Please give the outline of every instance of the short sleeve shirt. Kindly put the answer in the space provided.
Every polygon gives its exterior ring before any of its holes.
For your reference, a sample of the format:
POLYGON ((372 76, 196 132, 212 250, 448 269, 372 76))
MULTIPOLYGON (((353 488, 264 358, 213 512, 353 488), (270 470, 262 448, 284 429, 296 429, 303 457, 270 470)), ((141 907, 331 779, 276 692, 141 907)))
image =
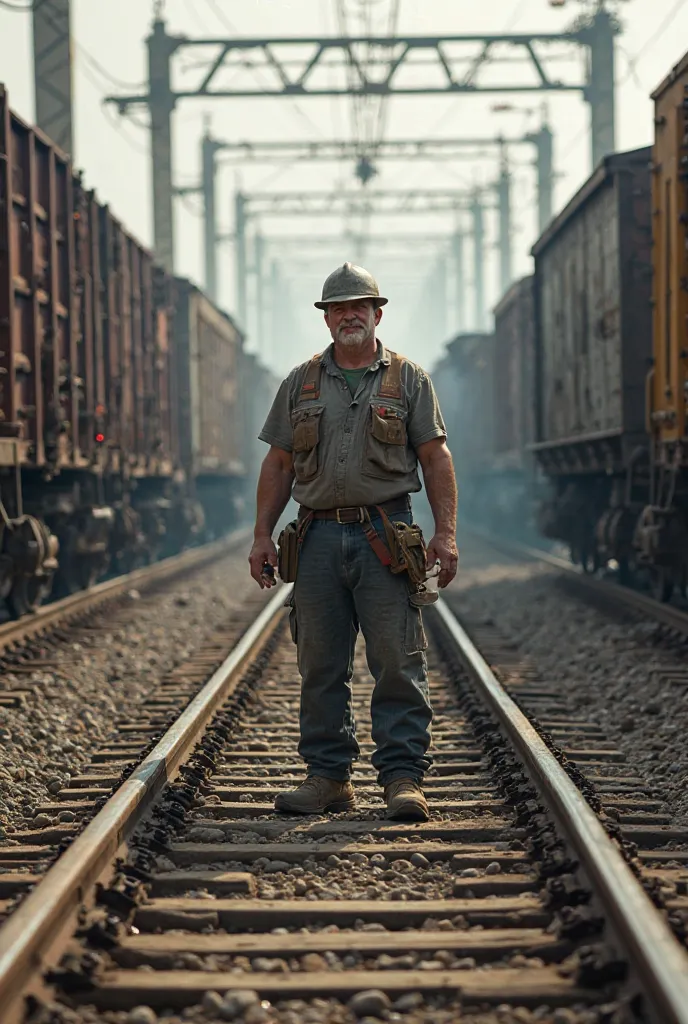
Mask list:
POLYGON ((402 364, 400 400, 379 397, 378 391, 385 369, 391 362, 390 352, 378 341, 377 357, 364 375, 353 397, 340 368, 335 364, 332 344, 321 357, 320 394, 316 400, 303 401, 300 392, 311 361, 295 368, 282 383, 259 437, 264 442, 294 454, 294 500, 309 508, 320 509, 377 504, 421 489, 416 452, 418 446, 431 440, 446 437, 446 430, 433 385, 428 374, 417 365, 405 359, 402 364))

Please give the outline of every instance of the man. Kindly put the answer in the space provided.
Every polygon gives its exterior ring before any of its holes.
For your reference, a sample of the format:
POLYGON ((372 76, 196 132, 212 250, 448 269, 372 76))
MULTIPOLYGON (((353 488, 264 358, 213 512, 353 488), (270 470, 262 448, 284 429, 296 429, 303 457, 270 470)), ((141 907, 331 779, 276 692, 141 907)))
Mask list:
POLYGON ((440 563, 439 587, 446 587, 457 573, 458 555, 455 541, 457 490, 445 429, 430 377, 419 367, 387 350, 375 337, 385 303, 374 278, 365 269, 346 263, 327 278, 320 303, 333 343, 322 355, 295 368, 281 385, 260 437, 271 446, 262 466, 258 487, 255 538, 249 558, 252 577, 264 588, 275 580, 264 568, 278 564, 272 532, 293 491, 302 518, 314 512, 301 546, 291 616, 302 680, 299 753, 307 764, 308 777, 295 791, 277 794, 275 809, 292 814, 350 810, 355 804, 350 768, 359 755, 351 699, 354 648, 359 625, 365 639, 367 662, 376 683, 371 703, 374 766, 383 789, 390 819, 427 821, 428 806, 419 784, 431 762, 427 756, 432 715, 429 699, 425 639, 420 609, 412 604, 408 576, 390 572, 381 507, 390 521, 411 524, 410 494, 422 489, 416 466, 420 462, 436 531, 428 547, 428 566, 440 563))

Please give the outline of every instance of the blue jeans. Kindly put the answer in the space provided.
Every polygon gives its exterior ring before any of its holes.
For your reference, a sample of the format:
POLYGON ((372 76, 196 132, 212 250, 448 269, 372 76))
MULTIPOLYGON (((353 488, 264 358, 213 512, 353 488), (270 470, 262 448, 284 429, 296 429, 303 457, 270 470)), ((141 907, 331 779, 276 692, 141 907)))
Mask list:
MULTIPOLYGON (((361 524, 341 525, 335 521, 314 520, 303 541, 293 599, 292 624, 297 640, 298 664, 302 679, 299 752, 312 774, 343 781, 350 778, 352 764, 359 756, 352 702, 353 656, 359 625, 365 639, 367 663, 375 682, 371 703, 372 736, 376 749, 372 759, 381 786, 404 776, 420 781, 432 762, 428 755, 432 712, 429 700, 425 637, 420 610, 410 605, 406 574, 395 575, 379 561, 366 538, 361 524)), ((384 536, 380 518, 372 520, 380 536, 384 536)), ((409 513, 392 516, 395 520, 412 521, 409 513)))

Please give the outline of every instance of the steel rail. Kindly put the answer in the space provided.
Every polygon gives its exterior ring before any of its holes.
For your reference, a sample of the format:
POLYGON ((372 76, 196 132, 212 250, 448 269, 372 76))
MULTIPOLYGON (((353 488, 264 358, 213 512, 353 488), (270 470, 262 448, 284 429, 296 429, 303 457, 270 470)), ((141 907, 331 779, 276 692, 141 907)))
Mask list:
POLYGON ((666 922, 647 896, 586 800, 565 772, 531 723, 508 695, 445 602, 441 600, 436 606, 436 611, 476 685, 480 697, 502 725, 508 740, 517 751, 537 789, 555 816, 579 858, 584 871, 591 882, 625 954, 629 956, 631 965, 661 1024, 688 1024, 688 955, 679 945, 666 922))
POLYGON ((96 882, 111 873, 117 852, 140 822, 163 787, 174 775, 201 735, 214 714, 232 693, 249 663, 258 653, 279 623, 290 587, 281 586, 220 667, 162 737, 154 748, 50 869, 42 880, 0 929, 0 1002, 3 1024, 18 1024, 23 1018, 23 995, 37 983, 37 978, 61 952, 60 945, 73 932, 78 911, 96 882))
POLYGON ((169 557, 150 565, 102 582, 90 588, 42 606, 34 613, 0 625, 0 650, 31 637, 75 614, 93 608, 129 590, 159 582, 191 569, 199 568, 233 549, 252 535, 248 527, 233 532, 225 538, 169 557))
POLYGON ((634 610, 648 615, 684 635, 688 636, 688 612, 675 606, 661 602, 643 593, 613 581, 601 579, 587 573, 563 558, 518 542, 497 538, 478 528, 471 526, 466 526, 463 533, 472 534, 490 546, 513 557, 519 557, 542 562, 557 570, 583 590, 596 594, 612 604, 622 604, 634 610))

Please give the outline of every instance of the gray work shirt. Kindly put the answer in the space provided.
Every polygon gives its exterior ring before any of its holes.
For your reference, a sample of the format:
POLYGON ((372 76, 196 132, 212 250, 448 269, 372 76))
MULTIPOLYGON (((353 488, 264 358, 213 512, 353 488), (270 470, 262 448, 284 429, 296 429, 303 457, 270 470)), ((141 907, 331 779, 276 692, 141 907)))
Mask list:
POLYGON ((353 398, 345 379, 335 362, 332 344, 323 355, 319 398, 303 402, 301 391, 310 361, 295 368, 282 383, 259 438, 272 446, 294 453, 294 500, 308 508, 319 509, 377 504, 421 489, 416 452, 417 447, 433 439, 446 437, 445 427, 430 377, 417 364, 404 360, 401 373, 402 395, 399 401, 379 397, 378 392, 385 367, 391 363, 389 351, 378 341, 377 358, 363 377, 353 398))

